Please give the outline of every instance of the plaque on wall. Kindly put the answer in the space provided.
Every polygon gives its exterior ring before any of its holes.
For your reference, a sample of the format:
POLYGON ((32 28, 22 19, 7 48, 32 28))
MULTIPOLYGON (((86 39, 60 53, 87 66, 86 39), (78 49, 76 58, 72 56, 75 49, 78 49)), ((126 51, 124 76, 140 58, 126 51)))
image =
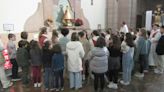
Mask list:
POLYGON ((6 31, 13 31, 14 29, 14 24, 3 24, 3 30, 6 31))

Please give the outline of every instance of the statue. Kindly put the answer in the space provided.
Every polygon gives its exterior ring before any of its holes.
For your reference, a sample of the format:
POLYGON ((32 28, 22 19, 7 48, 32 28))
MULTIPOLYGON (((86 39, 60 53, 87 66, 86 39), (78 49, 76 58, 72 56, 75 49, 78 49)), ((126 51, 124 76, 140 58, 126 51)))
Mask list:
POLYGON ((161 9, 162 6, 161 5, 157 5, 157 10, 154 11, 154 24, 162 25, 162 21, 163 23, 162 19, 163 11, 161 9))
POLYGON ((73 19, 71 14, 70 9, 67 5, 66 8, 63 19, 63 22, 65 26, 72 26, 72 19, 73 19))

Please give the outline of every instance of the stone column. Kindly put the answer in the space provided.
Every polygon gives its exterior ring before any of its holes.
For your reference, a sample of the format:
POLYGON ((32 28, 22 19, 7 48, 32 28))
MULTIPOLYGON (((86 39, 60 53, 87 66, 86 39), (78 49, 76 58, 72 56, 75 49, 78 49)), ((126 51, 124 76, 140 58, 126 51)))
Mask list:
POLYGON ((113 30, 117 30, 118 28, 117 29, 118 25, 118 1, 116 0, 107 0, 107 26, 108 28, 112 28, 113 30))
POLYGON ((47 18, 51 18, 52 20, 53 16, 53 0, 42 0, 43 6, 43 14, 44 20, 49 19, 47 18))
POLYGON ((135 28, 136 24, 136 20, 137 8, 137 0, 118 0, 119 4, 118 8, 119 6, 118 11, 119 9, 118 13, 119 11, 118 16, 119 14, 118 18, 119 22, 118 20, 119 26, 118 25, 119 29, 121 25, 124 20, 127 24, 129 28, 135 28))

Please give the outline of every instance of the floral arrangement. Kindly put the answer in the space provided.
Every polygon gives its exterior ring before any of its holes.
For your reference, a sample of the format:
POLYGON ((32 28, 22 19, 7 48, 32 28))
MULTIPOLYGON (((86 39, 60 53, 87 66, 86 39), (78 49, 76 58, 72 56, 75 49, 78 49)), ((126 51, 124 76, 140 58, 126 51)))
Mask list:
POLYGON ((83 21, 81 19, 77 18, 78 19, 75 19, 71 22, 73 22, 75 26, 79 26, 83 25, 83 21))

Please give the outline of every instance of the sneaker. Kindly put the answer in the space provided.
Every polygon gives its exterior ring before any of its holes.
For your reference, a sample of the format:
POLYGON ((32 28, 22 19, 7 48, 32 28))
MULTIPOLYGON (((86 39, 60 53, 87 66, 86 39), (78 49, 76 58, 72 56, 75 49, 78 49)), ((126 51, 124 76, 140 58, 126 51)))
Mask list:
POLYGON ((9 82, 11 83, 7 86, 9 87, 2 87, 5 89, 11 87, 13 84, 13 82, 9 82))
POLYGON ((120 82, 121 84, 126 86, 130 84, 129 82, 124 82, 122 79, 120 82))
POLYGON ((134 75, 137 77, 142 78, 144 77, 144 73, 139 73, 134 75))
POLYGON ((50 89, 46 88, 45 87, 45 91, 48 91, 50 89))
POLYGON ((54 91, 55 89, 56 88, 51 88, 50 91, 54 91))
POLYGON ((61 91, 64 91, 64 88, 61 88, 61 91))
POLYGON ((41 87, 42 84, 41 83, 37 83, 37 86, 40 87, 41 87))
POLYGON ((148 70, 144 70, 144 73, 148 73, 148 70))
POLYGON ((118 85, 115 83, 114 83, 112 88, 114 89, 118 89, 118 85))
POLYGON ((160 71, 158 69, 154 69, 154 73, 159 74, 160 71))
POLYGON ((36 88, 38 86, 37 83, 34 83, 34 87, 36 88))
POLYGON ((112 88, 114 83, 112 82, 110 82, 107 87, 110 88, 112 88))
POLYGON ((18 77, 19 78, 12 78, 11 81, 15 82, 16 81, 20 81, 22 79, 18 77))
POLYGON ((56 91, 57 92, 61 91, 57 88, 56 91))

